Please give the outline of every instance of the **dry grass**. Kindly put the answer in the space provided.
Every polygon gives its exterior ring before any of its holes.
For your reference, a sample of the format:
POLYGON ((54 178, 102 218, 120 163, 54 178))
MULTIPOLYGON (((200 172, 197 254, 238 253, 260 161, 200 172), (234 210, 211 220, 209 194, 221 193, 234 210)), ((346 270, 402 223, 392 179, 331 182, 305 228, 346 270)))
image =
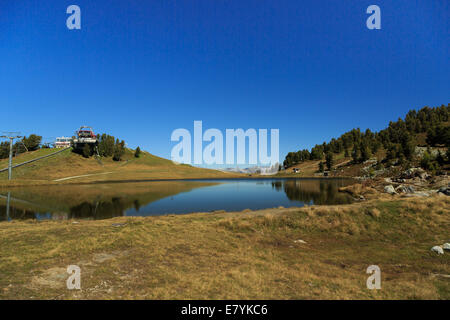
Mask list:
POLYGON ((16 221, 0 224, 0 298, 40 299, 267 299, 450 299, 450 279, 440 277, 435 274, 450 274, 449 253, 439 256, 430 251, 430 247, 448 240, 450 201, 447 197, 436 197, 431 198, 376 200, 356 204, 336 206, 322 206, 227 213, 223 212, 141 218, 119 218, 97 221, 16 221), (76 264, 82 268, 82 291, 65 290, 66 266, 76 264), (382 289, 375 291, 366 289, 366 268, 373 264, 379 265, 382 273, 382 289))

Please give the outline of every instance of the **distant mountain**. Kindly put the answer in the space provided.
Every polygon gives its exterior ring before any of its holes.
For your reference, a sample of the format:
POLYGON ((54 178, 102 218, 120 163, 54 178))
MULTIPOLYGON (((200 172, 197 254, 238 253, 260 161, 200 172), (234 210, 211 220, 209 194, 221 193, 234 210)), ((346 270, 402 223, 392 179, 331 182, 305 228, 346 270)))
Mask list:
POLYGON ((277 173, 279 168, 279 164, 277 163, 271 166, 256 166, 244 168, 238 168, 240 167, 232 168, 228 168, 220 169, 221 171, 248 174, 272 175, 273 175, 277 173))

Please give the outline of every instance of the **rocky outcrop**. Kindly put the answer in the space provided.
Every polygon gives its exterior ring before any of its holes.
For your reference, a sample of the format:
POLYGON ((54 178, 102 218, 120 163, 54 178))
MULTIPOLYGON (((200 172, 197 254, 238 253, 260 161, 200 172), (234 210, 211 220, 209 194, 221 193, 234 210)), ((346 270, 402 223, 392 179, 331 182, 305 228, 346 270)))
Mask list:
POLYGON ((401 179, 410 179, 419 178, 423 180, 428 179, 430 176, 426 171, 420 168, 411 168, 401 173, 400 178, 401 179))
POLYGON ((396 187, 395 190, 398 193, 403 193, 410 194, 415 192, 415 190, 413 186, 407 185, 400 185, 396 187))
POLYGON ((388 193, 392 195, 393 195, 397 193, 392 185, 388 185, 384 187, 384 192, 388 193))

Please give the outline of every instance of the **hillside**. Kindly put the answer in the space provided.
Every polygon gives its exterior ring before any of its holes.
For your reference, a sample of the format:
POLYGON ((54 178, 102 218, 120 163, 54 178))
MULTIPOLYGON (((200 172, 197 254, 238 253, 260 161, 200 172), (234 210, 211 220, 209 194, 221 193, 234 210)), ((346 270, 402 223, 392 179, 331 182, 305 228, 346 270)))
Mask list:
MULTIPOLYGON (((228 173, 207 169, 199 168, 182 164, 178 165, 169 160, 155 156, 147 152, 142 152, 139 158, 134 157, 134 153, 131 149, 126 149, 121 161, 114 161, 110 158, 94 158, 96 157, 85 158, 69 149, 54 156, 47 158, 13 169, 13 179, 12 184, 32 184, 88 182, 163 179, 184 179, 207 178, 222 178, 239 176, 238 174, 228 173)), ((21 163, 56 151, 56 149, 40 149, 35 151, 23 153, 13 159, 13 165, 21 163)), ((8 159, 2 159, 0 162, 0 168, 6 168, 8 165, 8 159)), ((7 172, 0 172, 0 181, 7 181, 7 172)))
POLYGON ((404 119, 399 118, 396 122, 391 121, 386 129, 376 132, 372 132, 368 129, 362 131, 358 127, 327 142, 315 146, 310 150, 305 149, 288 153, 283 163, 285 170, 278 175, 301 176, 362 176, 366 177, 383 176, 392 176, 403 170, 415 167, 421 167, 434 175, 446 174, 450 168, 450 105, 432 108, 424 107, 418 111, 412 110, 407 113, 404 119))

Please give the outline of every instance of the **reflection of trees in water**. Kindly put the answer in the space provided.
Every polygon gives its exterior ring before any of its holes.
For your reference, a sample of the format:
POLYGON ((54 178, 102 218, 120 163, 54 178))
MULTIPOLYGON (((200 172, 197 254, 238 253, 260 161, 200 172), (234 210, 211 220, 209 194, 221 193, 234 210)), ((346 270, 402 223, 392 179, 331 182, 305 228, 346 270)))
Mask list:
MULTIPOLYGON (((68 213, 60 211, 61 212, 54 212, 49 214, 46 212, 41 212, 33 210, 23 209, 10 206, 9 211, 9 218, 14 220, 17 219, 35 219, 40 216, 47 216, 47 218, 58 219, 76 218, 77 219, 85 218, 104 219, 122 216, 128 207, 133 207, 138 211, 141 205, 140 205, 139 200, 134 200, 131 204, 118 197, 114 197, 109 201, 84 202, 70 208, 68 213)), ((7 205, 0 205, 0 221, 4 221, 7 220, 7 205)))
MULTIPOLYGON (((10 206, 9 211, 9 218, 12 219, 35 219, 38 212, 33 211, 25 209, 15 208, 17 207, 10 206)), ((3 221, 7 220, 7 206, 5 205, 0 205, 0 221, 3 221)))
POLYGON ((345 184, 339 181, 312 181, 290 180, 278 181, 272 183, 272 187, 279 191, 284 190, 289 200, 294 201, 299 201, 307 203, 312 202, 315 204, 342 204, 351 203, 352 201, 351 197, 338 191, 338 188, 345 184))
POLYGON ((141 205, 138 199, 137 198, 134 202, 134 207, 137 212, 138 212, 141 206, 141 205))
POLYGON ((283 183, 280 181, 274 181, 276 182, 272 182, 272 186, 275 190, 280 191, 281 191, 283 187, 283 183))
MULTIPOLYGON (((121 198, 115 197, 108 201, 100 201, 93 203, 88 202, 84 202, 76 206, 70 208, 69 218, 84 218, 103 219, 115 217, 122 216, 127 208, 127 205, 121 198)), ((136 208, 136 203, 139 204, 137 200, 134 203, 136 208)))

